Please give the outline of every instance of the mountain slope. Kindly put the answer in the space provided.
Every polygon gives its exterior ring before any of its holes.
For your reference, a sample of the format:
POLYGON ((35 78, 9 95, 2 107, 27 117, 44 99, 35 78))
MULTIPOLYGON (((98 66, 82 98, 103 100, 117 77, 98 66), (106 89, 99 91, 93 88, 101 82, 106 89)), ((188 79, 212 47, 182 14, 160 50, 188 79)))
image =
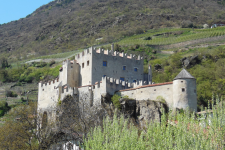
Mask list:
POLYGON ((181 27, 201 26, 205 23, 211 24, 217 22, 222 22, 225 18, 225 8, 222 3, 224 1, 198 0, 189 0, 185 1, 169 0, 56 0, 39 8, 25 18, 5 24, 0 26, 0 57, 4 56, 16 60, 32 55, 43 55, 53 53, 68 51, 89 46, 97 43, 96 39, 104 37, 100 42, 105 43, 111 42, 124 37, 143 32, 146 30, 153 28, 168 27, 181 27))

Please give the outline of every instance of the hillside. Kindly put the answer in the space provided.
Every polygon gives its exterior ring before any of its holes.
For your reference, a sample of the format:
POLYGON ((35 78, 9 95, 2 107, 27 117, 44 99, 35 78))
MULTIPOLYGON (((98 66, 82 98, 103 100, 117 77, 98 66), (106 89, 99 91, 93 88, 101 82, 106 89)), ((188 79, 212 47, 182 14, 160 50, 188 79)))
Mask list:
POLYGON ((0 57, 9 57, 11 62, 35 55, 37 56, 74 50, 78 48, 83 48, 91 45, 105 43, 109 43, 128 36, 145 32, 145 30, 169 27, 202 27, 203 24, 207 23, 210 25, 217 22, 222 22, 225 18, 225 8, 222 1, 202 0, 187 0, 189 1, 163 0, 160 1, 152 0, 81 0, 56 0, 39 8, 25 18, 5 24, 0 25, 0 57))

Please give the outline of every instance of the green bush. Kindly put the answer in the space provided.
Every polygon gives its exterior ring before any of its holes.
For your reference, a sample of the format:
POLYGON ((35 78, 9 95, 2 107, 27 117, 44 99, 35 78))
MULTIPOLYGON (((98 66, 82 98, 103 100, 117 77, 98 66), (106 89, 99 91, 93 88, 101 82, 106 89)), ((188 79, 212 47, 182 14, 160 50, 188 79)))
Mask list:
POLYGON ((19 95, 17 94, 12 91, 7 91, 6 94, 7 97, 17 97, 19 95))
POLYGON ((10 110, 10 107, 9 107, 7 102, 5 101, 0 101, 0 117, 4 115, 4 114, 10 110))
POLYGON ((112 101, 114 106, 120 110, 121 110, 122 107, 119 101, 120 98, 122 98, 118 95, 116 94, 115 93, 111 99, 111 101, 112 101))

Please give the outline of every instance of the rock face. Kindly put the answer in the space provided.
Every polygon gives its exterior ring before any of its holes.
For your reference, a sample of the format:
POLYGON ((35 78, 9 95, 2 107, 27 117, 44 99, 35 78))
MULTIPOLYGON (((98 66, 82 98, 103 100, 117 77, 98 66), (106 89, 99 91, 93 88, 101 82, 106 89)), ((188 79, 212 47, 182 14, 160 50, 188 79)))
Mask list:
MULTIPOLYGON (((168 106, 164 103, 151 100, 147 100, 139 101, 132 99, 126 98, 122 98, 118 101, 120 101, 121 107, 122 108, 120 112, 126 117, 124 118, 130 118, 136 122, 133 122, 142 127, 145 127, 145 123, 148 122, 160 122, 161 120, 162 110, 165 110, 163 111, 168 112, 168 106)), ((108 115, 112 117, 114 112, 115 112, 115 108, 112 103, 111 100, 111 96, 107 94, 106 95, 102 95, 102 99, 101 104, 103 108, 107 111, 108 115)))
POLYGON ((188 68, 190 68, 195 65, 200 63, 201 61, 198 57, 198 55, 194 55, 196 56, 185 57, 181 59, 181 60, 183 67, 188 68))
POLYGON ((155 70, 157 71, 161 71, 162 70, 162 66, 160 64, 156 64, 154 67, 155 70))
POLYGON ((122 111, 125 115, 125 117, 134 118, 137 123, 142 127, 146 125, 144 124, 147 122, 160 122, 161 120, 162 110, 164 109, 167 113, 168 109, 167 105, 161 102, 151 101, 153 100, 147 100, 139 101, 127 99, 122 99, 120 100, 122 107, 122 111))

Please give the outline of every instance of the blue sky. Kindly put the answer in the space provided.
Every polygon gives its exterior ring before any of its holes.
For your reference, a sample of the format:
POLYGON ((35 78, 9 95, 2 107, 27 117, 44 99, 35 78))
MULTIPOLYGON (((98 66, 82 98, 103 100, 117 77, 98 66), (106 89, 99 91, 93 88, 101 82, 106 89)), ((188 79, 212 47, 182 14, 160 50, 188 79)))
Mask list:
POLYGON ((41 6, 50 2, 54 0, 0 0, 0 24, 7 23, 11 21, 18 20, 21 18, 25 18, 28 14, 30 14, 35 11, 35 10, 41 6))

